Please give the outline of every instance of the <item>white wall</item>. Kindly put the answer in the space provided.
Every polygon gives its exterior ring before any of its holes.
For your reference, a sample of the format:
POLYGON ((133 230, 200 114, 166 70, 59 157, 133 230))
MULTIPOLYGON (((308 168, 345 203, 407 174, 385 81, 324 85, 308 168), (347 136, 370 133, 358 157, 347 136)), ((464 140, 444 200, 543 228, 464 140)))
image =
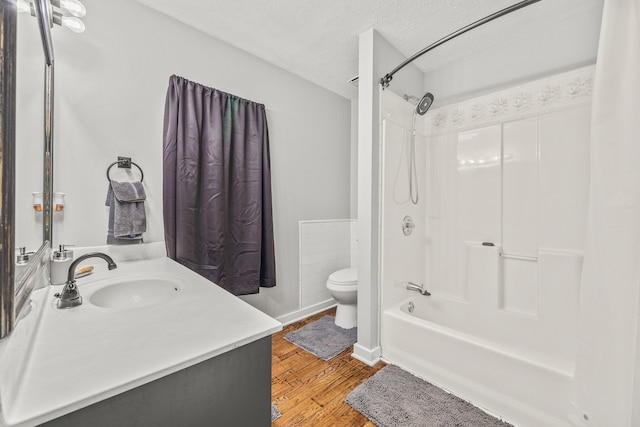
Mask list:
MULTIPOLYGON (((144 169, 147 195, 148 230, 144 237, 147 242, 161 241, 163 237, 162 212, 162 132, 165 97, 169 76, 173 74, 264 104, 267 110, 271 148, 272 184, 278 286, 244 299, 275 317, 295 311, 298 305, 298 220, 347 218, 350 213, 350 101, 333 93, 135 2, 87 0, 86 32, 79 36, 56 26, 53 31, 56 62, 55 191, 67 192, 67 207, 54 220, 54 242, 88 246, 104 244, 106 236, 107 214, 104 202, 107 187, 106 168, 120 155, 129 156, 144 169)), ((28 234, 38 227, 31 213, 18 219, 18 232, 28 234)), ((42 67, 23 71, 35 75, 31 80, 41 82, 42 67)), ((34 121, 32 140, 41 141, 41 127, 34 121)), ((32 192, 36 183, 18 189, 21 195, 32 192)), ((43 55, 38 41, 31 48, 33 55, 43 55)))
POLYGON ((358 216, 357 206, 358 182, 358 100, 356 99, 351 100, 351 152, 350 175, 350 218, 357 218, 358 216))
MULTIPOLYGON (((564 0, 560 2, 542 2, 515 13, 527 13, 530 18, 528 24, 514 28, 508 16, 486 25, 496 28, 495 43, 449 63, 425 74, 424 87, 435 95, 435 108, 473 96, 477 96, 543 77, 595 63, 604 0, 564 0)), ((454 43, 464 43, 463 37, 472 38, 475 31, 471 31, 454 43)), ((440 49, 448 49, 444 44, 440 49)))

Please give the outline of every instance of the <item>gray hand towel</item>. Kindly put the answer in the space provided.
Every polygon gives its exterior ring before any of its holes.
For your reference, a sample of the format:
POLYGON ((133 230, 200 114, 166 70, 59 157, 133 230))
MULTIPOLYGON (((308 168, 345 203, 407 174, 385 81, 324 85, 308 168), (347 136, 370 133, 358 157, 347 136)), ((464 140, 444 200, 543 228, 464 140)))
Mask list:
POLYGON ((123 182, 111 181, 109 185, 105 204, 109 207, 109 220, 107 238, 107 244, 121 244, 142 243, 142 233, 146 231, 146 217, 144 203, 146 196, 142 182, 123 182))

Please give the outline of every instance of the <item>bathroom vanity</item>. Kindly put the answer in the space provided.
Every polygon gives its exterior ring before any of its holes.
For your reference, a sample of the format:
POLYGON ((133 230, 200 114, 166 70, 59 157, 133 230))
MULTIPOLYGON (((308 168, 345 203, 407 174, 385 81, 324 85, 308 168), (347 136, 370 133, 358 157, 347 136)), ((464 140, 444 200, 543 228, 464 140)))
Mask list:
MULTIPOLYGON (((42 424, 52 426, 231 426, 270 426, 271 380, 271 334, 282 329, 280 323, 167 257, 123 262, 114 256, 119 268, 109 271, 95 259, 96 272, 77 281, 84 304, 67 310, 56 309, 54 294, 62 288, 51 286, 36 291, 32 300, 32 310, 8 339, 21 339, 20 328, 29 328, 35 322, 34 335, 30 340, 27 359, 14 385, 1 384, 2 409, 0 426, 33 426, 42 424), (158 292, 147 292, 155 285, 158 292)), ((0 351, 0 362, 6 362, 9 350, 6 345, 0 351)), ((5 373, 0 377, 4 382, 10 376, 5 373)))

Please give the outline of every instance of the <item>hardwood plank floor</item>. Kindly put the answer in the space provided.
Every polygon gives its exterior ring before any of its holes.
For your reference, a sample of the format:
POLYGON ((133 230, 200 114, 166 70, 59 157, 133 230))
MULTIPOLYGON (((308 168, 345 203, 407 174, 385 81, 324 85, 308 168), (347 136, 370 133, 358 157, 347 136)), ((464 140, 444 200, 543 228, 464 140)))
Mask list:
POLYGON ((335 308, 283 327, 283 331, 273 335, 272 366, 272 400, 283 415, 271 425, 275 427, 310 426, 375 427, 368 419, 345 403, 346 396, 356 387, 385 366, 383 362, 378 363, 375 367, 371 367, 351 357, 353 347, 349 348, 330 360, 324 361, 284 339, 286 334, 318 319, 327 314, 335 316, 335 308))

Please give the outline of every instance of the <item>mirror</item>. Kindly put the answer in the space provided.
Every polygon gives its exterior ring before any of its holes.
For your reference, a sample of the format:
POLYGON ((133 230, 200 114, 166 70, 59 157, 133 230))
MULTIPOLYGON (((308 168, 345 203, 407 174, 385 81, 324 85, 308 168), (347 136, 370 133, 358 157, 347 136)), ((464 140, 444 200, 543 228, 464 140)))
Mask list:
MULTIPOLYGON (((37 0, 38 4, 35 8, 39 20, 33 20, 28 13, 19 14, 16 2, 3 1, 0 7, 0 34, 2 49, 0 57, 0 103, 0 155, 2 198, 0 204, 0 244, 2 256, 0 260, 0 338, 5 337, 15 326, 23 308, 27 306, 32 291, 38 282, 39 272, 45 272, 49 254, 49 245, 43 237, 50 236, 50 219, 38 220, 38 212, 50 212, 51 206, 50 191, 44 194, 40 209, 34 209, 33 193, 45 188, 45 172, 44 164, 45 148, 51 147, 51 137, 46 138, 46 131, 52 129, 45 121, 45 94, 49 92, 46 85, 52 81, 53 66, 45 67, 43 58, 52 58, 49 28, 49 11, 44 0, 37 0), (42 54, 42 46, 48 47, 49 56, 42 54), (18 261, 16 247, 23 247, 18 261), (44 91, 42 77, 44 68, 46 72, 44 91), (49 46, 43 42, 48 35, 49 46), (36 191, 29 191, 24 189, 32 188, 36 191)), ((46 99, 52 107, 52 97, 46 99)), ((51 176, 50 166, 46 175, 51 176)))
MULTIPOLYGON (((32 192, 43 192, 44 87, 44 62, 42 43, 37 19, 28 13, 18 13, 17 22, 16 61, 16 114, 15 153, 16 158, 15 177, 15 253, 22 247, 26 248, 26 252, 37 252, 43 243, 43 211, 35 211, 32 192)), ((28 269, 23 265, 16 265, 15 283, 20 282, 21 274, 28 269)))

